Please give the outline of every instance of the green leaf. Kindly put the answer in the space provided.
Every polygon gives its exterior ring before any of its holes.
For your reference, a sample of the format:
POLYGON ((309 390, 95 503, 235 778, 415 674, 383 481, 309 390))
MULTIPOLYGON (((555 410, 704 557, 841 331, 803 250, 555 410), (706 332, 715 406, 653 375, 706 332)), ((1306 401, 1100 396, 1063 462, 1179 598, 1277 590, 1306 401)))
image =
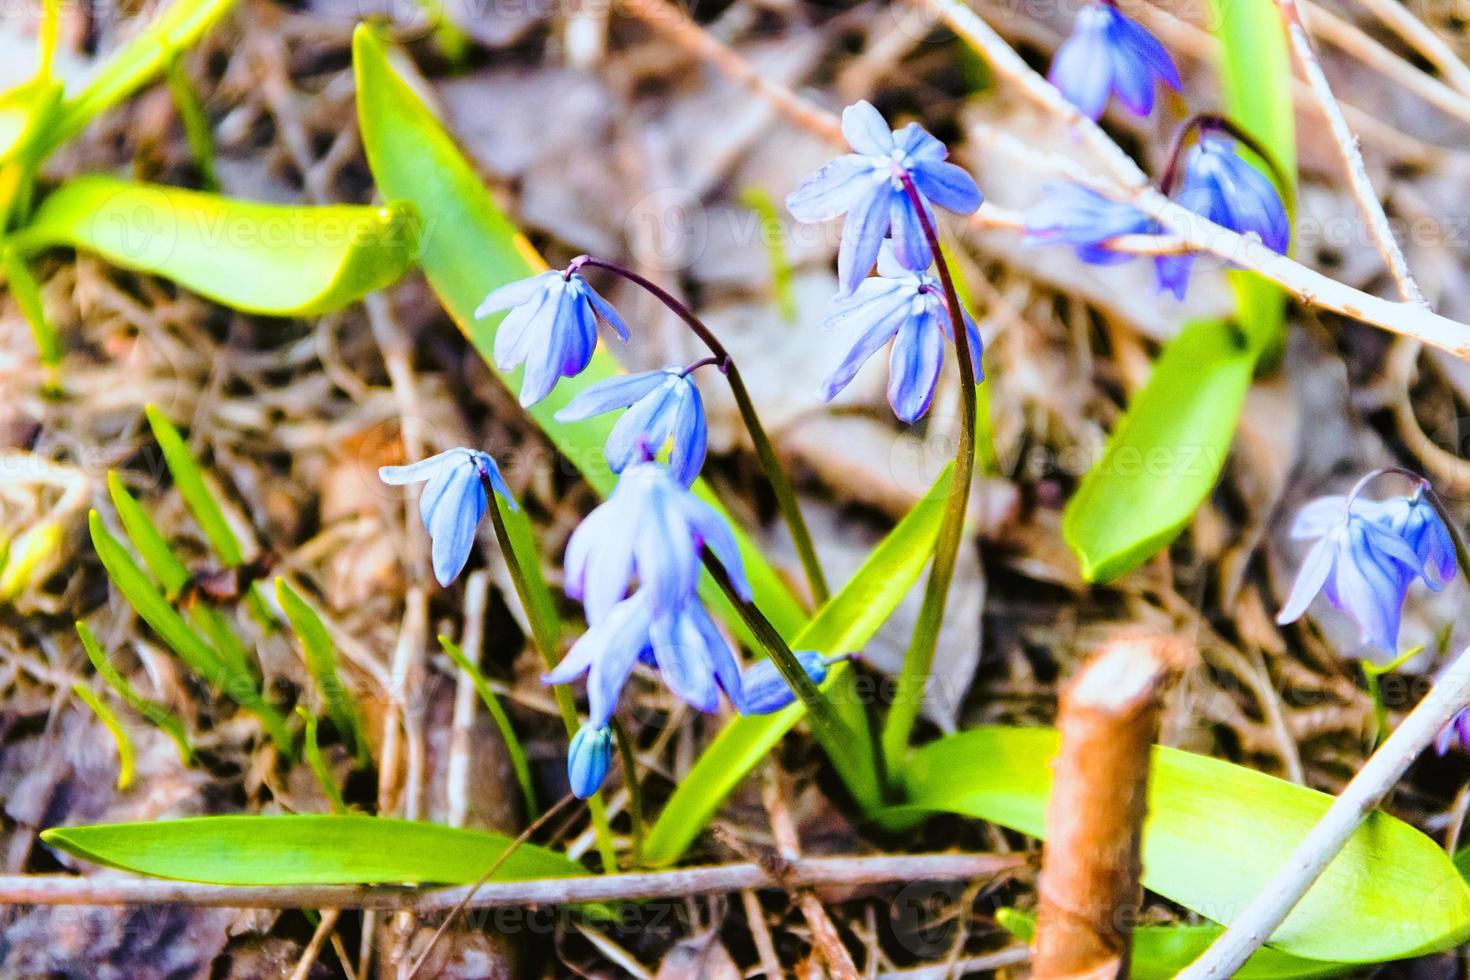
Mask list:
POLYGON ((125 487, 116 471, 109 470, 107 477, 109 494, 127 536, 156 580, 162 585, 166 597, 171 600, 176 598, 188 582, 190 575, 185 565, 178 559, 157 527, 138 502, 125 487))
POLYGON ((529 818, 534 820, 540 816, 540 809, 536 800, 534 784, 525 752, 507 713, 486 679, 477 667, 449 637, 441 635, 437 638, 443 650, 455 665, 469 677, 500 733, 525 802, 529 818))
MULTIPOLYGON (((950 471, 947 467, 925 496, 884 539, 840 591, 835 594, 791 644, 794 650, 815 650, 828 655, 857 651, 866 644, 912 587, 931 557, 949 490, 950 471)), ((722 730, 678 786, 645 840, 644 857, 649 864, 668 864, 678 859, 716 812, 728 795, 805 715, 805 706, 798 701, 773 715, 736 717, 722 730)), ((851 677, 846 664, 835 665, 823 688, 856 732, 865 730, 862 700, 851 686, 851 677)), ((864 793, 854 786, 854 795, 876 798, 876 786, 864 793)))
POLYGON ((282 716, 264 701, 252 678, 229 666, 214 649, 179 616, 123 547, 104 526, 98 513, 94 510, 89 513, 89 528, 94 547, 110 579, 139 615, 180 658, 203 680, 225 693, 238 704, 258 717, 281 753, 289 758, 293 755, 291 736, 282 716))
POLYGON ((305 757, 327 800, 332 813, 337 814, 347 813, 349 809, 321 751, 318 740, 318 719, 303 707, 298 705, 296 712, 303 720, 303 747, 305 757))
POLYGON ((94 252, 123 268, 161 276, 230 308, 272 316, 305 316, 336 310, 398 279, 413 263, 418 227, 411 209, 400 205, 307 207, 256 203, 170 187, 129 182, 101 176, 84 176, 68 181, 43 201, 30 224, 16 232, 11 243, 25 253, 63 246, 94 252))
MULTIPOLYGON (((514 842, 506 835, 457 829, 428 823, 346 814, 342 815, 234 815, 121 824, 53 828, 42 832, 42 840, 86 860, 144 875, 224 885, 247 886, 347 884, 467 884, 475 882, 514 842)), ((523 880, 583 876, 587 871, 564 855, 532 844, 521 844, 507 857, 490 880, 523 880)))
MULTIPOLYGON (((1149 811, 1143 835, 1143 884, 1152 891, 1225 925, 1261 890, 1332 803, 1330 796, 1228 762, 1156 746, 1149 788, 1149 811)), ((1398 959, 1452 947, 1470 936, 1470 890, 1444 852, 1422 832, 1387 814, 1374 811, 1274 935, 1271 946, 1297 956, 1332 962, 1369 963, 1398 959)), ((1042 838, 1058 733, 1049 729, 982 728, 939 740, 915 752, 903 767, 909 802, 895 811, 911 817, 941 810, 986 820, 1042 838)))
POLYGON ((95 636, 83 621, 77 621, 75 627, 87 656, 98 674, 130 707, 167 734, 176 745, 182 762, 186 765, 190 765, 194 754, 182 721, 164 706, 143 697, 111 665, 95 636))
POLYGON ((144 408, 146 416, 175 484, 191 513, 222 562, 229 567, 236 567, 244 561, 242 547, 236 534, 230 526, 212 491, 206 484, 202 471, 178 430, 171 421, 153 406, 149 405, 144 408))
MULTIPOLYGON (((382 42, 364 25, 354 35, 354 63, 358 87, 358 104, 364 148, 382 197, 410 202, 421 216, 424 230, 419 256, 428 281, 445 308, 491 368, 510 385, 510 378, 496 370, 491 354, 498 316, 477 321, 473 312, 491 289, 542 271, 546 266, 526 239, 498 207, 475 170, 412 87, 393 70, 382 42)), ((599 348, 587 369, 575 378, 564 379, 547 398, 528 411, 550 439, 598 492, 606 496, 616 482, 603 457, 603 446, 616 418, 609 414, 574 423, 559 423, 552 417, 582 389, 621 372, 612 356, 599 348)), ((746 536, 736 529, 740 550, 760 609, 785 637, 795 636, 807 618, 790 590, 746 536)), ((743 638, 750 636, 707 575, 701 592, 743 638)), ((696 494, 717 504, 703 481, 695 484, 696 494)))
POLYGON ((116 786, 118 790, 126 790, 131 784, 134 777, 134 750, 127 733, 116 715, 105 701, 81 682, 73 682, 72 691, 99 719, 112 737, 118 753, 119 771, 116 786))
POLYGON ((76 135, 98 115, 120 103, 161 73, 170 58, 196 42, 232 8, 234 0, 176 0, 158 18, 107 59, 104 63, 77 92, 66 97, 57 118, 46 133, 45 152, 49 152, 76 135))
MULTIPOLYGON (((1291 55, 1276 0, 1211 0, 1211 12, 1216 34, 1221 40, 1224 58, 1221 69, 1225 105, 1232 120, 1257 139, 1292 180, 1296 175, 1296 164, 1291 55)), ((1233 271, 1229 275, 1237 297, 1237 319, 1263 353, 1278 345, 1284 328, 1284 295, 1279 288, 1253 273, 1233 271)), ((1279 188, 1289 203, 1294 198, 1294 187, 1279 188)), ((1259 167, 1274 181, 1269 167, 1259 167)))
MULTIPOLYGON (((1133 980, 1171 980, 1196 959, 1224 932, 1223 927, 1211 924, 1197 925, 1140 926, 1134 929, 1129 976, 1133 980)), ((1361 969, 1361 965, 1329 962, 1302 958, 1267 947, 1256 952, 1234 976, 1238 980, 1275 980, 1335 976, 1361 969)), ((1032 943, 1035 929, 1035 917, 1012 909, 1002 909, 996 916, 1003 927, 1027 943, 1032 943)))
POLYGON ((1239 332, 1220 322, 1200 321, 1190 324, 1166 346, 1144 388, 1137 395, 1107 443, 1102 459, 1088 471, 1065 509, 1062 530, 1067 543, 1078 556, 1083 575, 1092 582, 1108 582, 1137 566, 1174 540, 1212 489, 1227 455, 1258 355, 1239 332))
POLYGON ((285 579, 277 577, 275 584, 277 601, 301 644, 305 661, 329 716, 342 738, 355 747, 359 762, 367 762, 367 745, 362 733, 359 717, 349 689, 341 682, 336 666, 336 650, 329 633, 316 610, 296 593, 285 579))

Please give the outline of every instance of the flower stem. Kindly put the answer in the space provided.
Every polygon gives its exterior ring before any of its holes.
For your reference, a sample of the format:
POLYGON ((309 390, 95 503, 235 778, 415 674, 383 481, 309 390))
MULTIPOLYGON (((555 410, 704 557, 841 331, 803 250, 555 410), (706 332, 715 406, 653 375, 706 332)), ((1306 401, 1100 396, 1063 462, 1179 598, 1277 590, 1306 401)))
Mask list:
POLYGON ((918 618, 903 664, 896 693, 883 731, 883 746, 888 772, 894 772, 906 752, 928 680, 964 528, 974 470, 977 402, 977 386, 964 313, 934 227, 924 203, 910 177, 903 176, 903 185, 928 241, 946 297, 960 375, 960 411, 961 423, 950 493, 935 544, 935 553, 918 618))
MULTIPOLYGON (((559 659, 560 625, 554 614, 555 603, 541 576, 530 572, 532 557, 524 555, 518 550, 501 509, 503 501, 485 479, 490 512, 498 544, 519 599, 531 625, 531 640, 549 670, 555 667, 559 659)), ((617 856, 605 802, 598 792, 587 800, 599 852, 606 873, 618 871, 617 856)), ((580 720, 569 687, 555 684, 552 689, 569 738, 573 737, 580 727, 580 720)))
POLYGON ((624 781, 629 794, 629 814, 631 823, 633 846, 633 855, 632 864, 634 868, 641 866, 645 826, 643 798, 637 772, 636 759, 632 741, 624 725, 615 718, 610 720, 610 725, 614 733, 624 770, 624 781))
POLYGON ((706 550, 704 554, 704 564, 798 698, 806 706, 810 722, 830 754, 843 756, 832 761, 844 774, 855 773, 861 766, 855 754, 856 735, 837 713, 834 706, 810 678, 778 631, 753 603, 746 600, 735 591, 722 565, 706 550))
POLYGON ((572 262, 571 269, 592 266, 615 273, 649 292, 682 320, 720 362, 746 429, 750 436, 762 470, 768 480, 792 539, 817 607, 826 603, 829 592, 810 534, 800 510, 793 487, 760 420, 733 357, 709 328, 687 307, 664 289, 640 274, 610 261, 583 255, 572 262))

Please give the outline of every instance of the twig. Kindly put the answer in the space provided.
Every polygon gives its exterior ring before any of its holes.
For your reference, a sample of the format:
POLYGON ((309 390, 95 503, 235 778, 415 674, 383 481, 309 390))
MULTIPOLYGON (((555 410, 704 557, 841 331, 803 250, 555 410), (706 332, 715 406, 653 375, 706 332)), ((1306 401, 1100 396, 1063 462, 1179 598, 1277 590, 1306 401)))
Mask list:
POLYGON ((329 935, 333 933, 340 914, 339 909, 329 909, 322 913, 319 923, 315 931, 296 966, 290 976, 289 980, 307 980, 329 935))
POLYGON ((1427 25, 1414 16, 1407 6, 1395 0, 1360 0, 1360 2, 1436 67, 1452 87, 1463 94, 1470 96, 1470 69, 1456 55, 1448 43, 1427 25))
POLYGON ((911 0, 941 19, 958 35, 982 54, 991 70, 1017 88, 1020 93, 1075 132, 1085 147, 1108 166, 1117 182, 1129 187, 1145 187, 1150 184, 1147 175, 1094 121, 1083 114, 1043 77, 1030 67, 1012 47, 970 8, 958 0, 911 0))
POLYGON ((1470 698, 1470 648, 1465 649, 1444 672, 1424 699, 1414 708, 1343 790, 1285 863, 1213 945, 1179 976, 1191 980, 1230 976, 1268 940, 1359 827, 1441 729, 1470 698))
POLYGON ((1127 976, 1132 926, 1142 903, 1140 848, 1152 744, 1157 735, 1160 691, 1182 658, 1179 642, 1170 637, 1138 635, 1114 639, 1083 671, 1063 696, 1058 724, 1061 743, 1046 820, 1048 831, 1038 889, 1040 900, 1034 949, 1033 976, 1040 978, 1127 976))
MULTIPOLYGON (((466 671, 457 671, 455 696, 452 719, 446 782, 447 811, 446 822, 450 827, 463 827, 467 821, 469 805, 470 744, 478 695, 472 678, 466 671)), ((489 589, 489 574, 482 569, 472 573, 466 580, 464 607, 464 620, 461 649, 471 664, 479 663, 484 631, 484 621, 489 589)))
POLYGON ((750 62, 696 23, 682 10, 664 0, 626 0, 617 8, 621 12, 630 14, 696 59, 708 62, 723 74, 766 99, 780 112, 801 127, 839 143, 844 142, 839 122, 834 115, 793 93, 789 88, 765 79, 750 62))
MULTIPOLYGON (((739 863, 672 870, 483 884, 466 907, 478 908, 523 905, 558 905, 718 894, 748 889, 789 889, 807 887, 871 885, 902 881, 945 881, 997 876, 1021 870, 1027 863, 1025 856, 972 853, 940 853, 919 855, 882 855, 867 857, 805 858, 790 862, 789 874, 781 881, 758 863, 739 863)), ((87 877, 55 875, 0 876, 0 905, 149 905, 172 904, 206 907, 295 909, 300 908, 439 911, 455 908, 473 888, 469 886, 424 890, 387 887, 319 885, 229 886, 150 879, 111 873, 87 877)))
MULTIPOLYGON (((808 889, 802 888, 795 894, 796 903, 812 934, 813 945, 827 962, 830 974, 840 980, 858 980, 857 967, 821 901, 808 889)), ((762 799, 768 813, 778 852, 772 871, 784 878, 792 862, 800 857, 799 835, 787 805, 778 770, 772 765, 767 765, 762 788, 762 799)))
POLYGON ((1381 202, 1370 180, 1357 138, 1349 129, 1309 40, 1295 0, 1275 0, 1294 54, 1326 119, 1348 174, 1350 189, 1366 219, 1379 251, 1393 276, 1404 300, 1428 308, 1427 300, 1408 268, 1407 262, 1390 226, 1381 202))

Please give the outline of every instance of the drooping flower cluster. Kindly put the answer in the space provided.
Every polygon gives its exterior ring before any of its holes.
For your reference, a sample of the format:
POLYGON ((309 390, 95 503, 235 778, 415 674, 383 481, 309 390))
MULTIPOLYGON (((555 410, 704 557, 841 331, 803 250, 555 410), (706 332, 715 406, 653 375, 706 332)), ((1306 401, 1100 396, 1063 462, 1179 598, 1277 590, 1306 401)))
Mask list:
MULTIPOLYGON (((954 338, 954 327, 942 287, 927 271, 936 259, 928 237, 936 228, 931 202, 958 214, 972 214, 983 202, 979 189, 967 171, 945 161, 947 148, 915 123, 892 132, 874 106, 861 101, 843 111, 843 131, 855 153, 840 156, 807 178, 786 200, 788 209, 799 221, 818 222, 846 215, 838 256, 839 293, 827 307, 822 326, 842 333, 841 355, 820 388, 819 395, 828 401, 850 382, 867 359, 891 340, 889 401, 899 418, 911 423, 928 411, 943 358, 945 337, 954 338), (878 276, 866 277, 876 262, 878 276)), ((976 377, 981 378, 981 338, 971 318, 964 314, 967 338, 976 377)))
POLYGON ((1436 592, 1453 579, 1457 568, 1454 542, 1451 533, 1426 495, 1430 491, 1423 484, 1410 495, 1377 501, 1355 496, 1326 496, 1312 501, 1298 513, 1290 533, 1294 539, 1316 541, 1305 558, 1287 602, 1276 619, 1282 625, 1300 618, 1319 591, 1333 606, 1351 616, 1359 626, 1362 640, 1393 653, 1396 649, 1402 610, 1410 584, 1419 579, 1436 592))
POLYGON ((1181 87, 1176 67, 1162 45, 1141 26, 1120 12, 1111 0, 1105 0, 1079 11, 1073 34, 1058 50, 1048 75, 1049 81, 1083 113, 1094 120, 1100 117, 1112 94, 1136 115, 1146 116, 1153 110, 1157 85, 1164 85, 1176 91, 1181 87))

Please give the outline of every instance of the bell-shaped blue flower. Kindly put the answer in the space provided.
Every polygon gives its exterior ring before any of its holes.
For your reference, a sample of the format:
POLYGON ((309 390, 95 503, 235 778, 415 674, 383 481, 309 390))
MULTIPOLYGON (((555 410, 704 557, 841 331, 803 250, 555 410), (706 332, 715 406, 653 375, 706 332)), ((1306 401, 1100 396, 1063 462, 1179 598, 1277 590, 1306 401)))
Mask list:
POLYGON ((575 642, 564 659, 543 680, 549 684, 565 684, 586 675, 590 724, 605 725, 615 709, 622 689, 636 663, 642 661, 656 667, 663 682, 679 697, 700 711, 713 712, 718 706, 718 692, 722 689, 738 711, 744 703, 741 674, 733 652, 697 598, 664 615, 655 615, 648 590, 642 589, 615 604, 606 614, 593 621, 587 632, 575 642))
POLYGON ((1435 748, 1438 755, 1443 756, 1456 744, 1463 750, 1470 750, 1470 708, 1460 708, 1437 734, 1435 741, 1435 748))
POLYGON ((752 596, 735 539, 727 522, 713 507, 695 497, 663 464, 643 460, 624 469, 611 495, 582 521, 570 538, 565 556, 565 593, 583 602, 590 623, 599 624, 628 592, 636 575, 641 592, 646 593, 651 615, 662 618, 698 601, 693 595, 701 566, 701 550, 707 547, 721 563, 735 591, 747 600, 752 596))
POLYGON ((419 501, 421 519, 431 538, 431 554, 434 573, 440 584, 446 587, 456 578, 467 562, 479 523, 487 506, 486 481, 514 510, 515 502, 493 459, 486 453, 461 447, 449 450, 415 463, 403 466, 384 466, 379 469, 380 480, 392 485, 427 482, 419 501))
MULTIPOLYGON (((1254 234, 1271 250, 1284 254, 1289 246, 1290 226, 1282 199, 1270 180, 1235 151, 1235 140, 1219 132, 1206 130, 1200 133, 1198 143, 1189 152, 1185 160, 1182 184, 1175 203, 1241 235, 1254 234)), ((1159 256, 1156 263, 1160 288, 1172 292, 1180 299, 1184 297, 1195 255, 1159 256)))
MULTIPOLYGON (((818 395, 828 401, 849 384, 866 360, 891 340, 888 399, 899 419, 912 423, 929 409, 943 359, 945 337, 954 338, 945 296, 940 282, 925 273, 912 272, 897 261, 892 251, 885 246, 878 257, 879 276, 865 279, 852 294, 835 296, 825 311, 822 327, 841 332, 842 358, 823 382, 818 395)), ((978 329, 966 311, 965 320, 970 353, 977 381, 984 377, 981 363, 982 343, 978 329)))
POLYGON ((1115 95, 1133 113, 1144 117, 1153 110, 1156 87, 1161 84, 1178 91, 1180 80, 1176 67, 1160 42, 1134 21, 1122 14, 1109 0, 1079 11, 1073 33, 1057 52, 1048 75, 1052 84, 1084 114, 1093 119, 1100 117, 1111 95, 1115 95))
POLYGON ((550 271, 502 286, 488 294, 474 313, 477 319, 499 311, 510 310, 496 332, 493 353, 498 368, 508 370, 526 364, 519 397, 522 406, 531 406, 547 396, 562 376, 571 377, 581 372, 588 365, 597 341, 596 321, 599 316, 626 341, 630 335, 626 324, 613 307, 594 290, 579 273, 550 271))
POLYGON ((604 781, 611 762, 613 735, 609 727, 584 725, 575 734, 569 746, 568 763, 568 777, 571 790, 577 798, 586 799, 596 793, 604 781))
MULTIPOLYGON (((764 715, 780 710, 793 702, 797 696, 772 660, 766 658, 746 668, 742 678, 745 698, 743 713, 750 715, 764 715)), ((814 684, 820 684, 826 679, 830 662, 815 651, 793 651, 795 657, 814 684)))
POLYGON ((800 221, 816 223, 847 215, 838 254, 838 275, 841 292, 851 293, 872 268, 885 237, 891 235, 895 255, 905 268, 922 273, 934 259, 918 214, 904 187, 904 177, 912 179, 932 227, 935 223, 930 203, 962 215, 975 212, 983 198, 973 178, 962 168, 946 162, 946 146, 914 122, 897 131, 891 131, 879 112, 865 100, 843 110, 842 130, 854 152, 838 157, 804 180, 785 201, 790 213, 800 221))
POLYGON ((1109 249, 1105 244, 1115 238, 1125 235, 1158 233, 1158 225, 1132 205, 1115 201, 1081 185, 1069 182, 1053 182, 1045 186, 1043 198, 1025 212, 1026 235, 1024 240, 1027 245, 1070 245, 1082 261, 1097 265, 1111 265, 1130 261, 1134 255, 1109 249))
POLYGON ((612 472, 620 473, 628 466, 644 458, 646 451, 658 451, 666 443, 670 444, 669 466, 682 484, 691 485, 698 474, 706 456, 707 432, 702 398, 696 385, 682 368, 670 367, 660 370, 610 378, 594 384, 579 394, 555 416, 558 421, 569 422, 578 421, 619 408, 629 409, 615 424, 605 445, 605 455, 612 472))
POLYGON ((1348 507, 1343 496, 1320 498, 1303 508, 1293 525, 1292 538, 1316 541, 1305 558, 1287 602, 1276 619, 1282 625, 1297 620, 1320 591, 1336 607, 1358 622, 1362 639, 1392 653, 1396 648, 1402 609, 1409 585, 1422 574, 1423 564, 1414 550, 1403 537, 1379 517, 1378 505, 1366 500, 1356 500, 1348 507))
POLYGON ((1435 507, 1430 503, 1421 487, 1409 496, 1391 498, 1376 505, 1377 518, 1401 536, 1417 556, 1420 576, 1431 589, 1438 591, 1454 578, 1458 569, 1455 545, 1450 531, 1445 525, 1435 507))

